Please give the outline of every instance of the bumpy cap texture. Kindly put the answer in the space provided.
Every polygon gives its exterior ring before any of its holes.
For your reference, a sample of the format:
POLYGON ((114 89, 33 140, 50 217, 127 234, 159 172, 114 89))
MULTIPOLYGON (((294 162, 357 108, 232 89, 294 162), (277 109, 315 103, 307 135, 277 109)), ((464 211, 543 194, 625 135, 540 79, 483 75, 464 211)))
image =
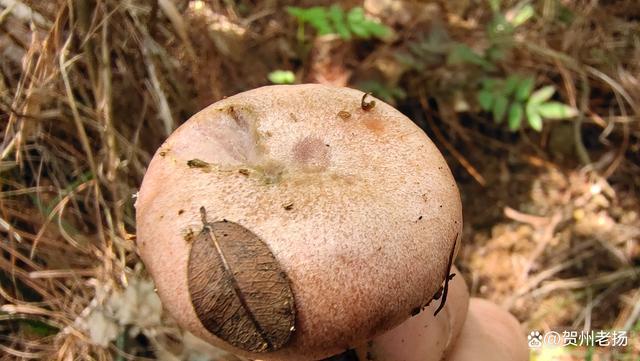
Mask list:
MULTIPOLYGON (((226 98, 200 111, 175 131, 157 151, 144 178, 136 204, 138 251, 156 285, 164 306, 182 327, 209 342, 244 356, 266 360, 316 360, 342 351, 397 325, 430 299, 441 285, 447 273, 447 261, 462 227, 461 203, 455 181, 441 154, 421 129, 393 107, 368 95, 362 103, 363 92, 352 89, 310 84, 262 87, 226 98), (191 250, 197 243, 212 240, 225 221, 240 229, 247 244, 257 237, 267 246, 265 257, 275 259, 279 291, 288 282, 293 298, 293 329, 278 347, 248 350, 210 332, 198 316, 190 294, 189 266, 191 250), (375 99, 375 106, 365 106, 375 99)), ((249 291, 263 281, 252 273, 240 286, 249 291)), ((251 267, 246 259, 227 262, 232 274, 244 272, 233 267, 251 267)), ((197 262, 205 262, 217 248, 199 248, 197 262)), ((224 261, 211 265, 211 275, 224 275, 224 261)), ((207 275, 207 264, 194 266, 197 272, 207 275)))

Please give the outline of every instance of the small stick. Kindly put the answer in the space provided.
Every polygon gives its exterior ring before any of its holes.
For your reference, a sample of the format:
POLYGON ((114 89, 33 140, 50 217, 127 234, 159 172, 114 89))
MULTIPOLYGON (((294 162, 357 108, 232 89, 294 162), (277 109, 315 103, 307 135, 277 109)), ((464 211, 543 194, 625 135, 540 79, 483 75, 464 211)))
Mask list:
MULTIPOLYGON (((448 285, 449 281, 455 276, 455 274, 451 274, 451 270, 453 262, 453 259, 457 243, 458 233, 456 234, 453 247, 449 256, 447 270, 447 276, 445 277, 444 286, 442 290, 442 300, 440 304, 436 310, 435 309, 434 316, 435 316, 441 311, 444 306, 446 302, 448 291, 448 285)), ((435 294, 438 295, 439 291, 435 294)))
POLYGON ((471 176, 482 186, 486 186, 486 181, 477 169, 457 150, 455 148, 450 142, 446 140, 443 134, 435 124, 429 111, 427 101, 423 94, 421 95, 419 100, 424 112, 426 121, 429 125, 435 136, 443 145, 460 163, 471 176))
POLYGON ((206 210, 204 206, 201 206, 200 208, 201 220, 203 224, 204 227, 207 227, 208 225, 207 217, 206 212, 206 210))
POLYGON ((361 107, 364 111, 368 111, 374 108, 376 103, 375 100, 369 101, 371 102, 366 102, 366 97, 370 95, 372 93, 368 92, 364 94, 361 100, 361 107))

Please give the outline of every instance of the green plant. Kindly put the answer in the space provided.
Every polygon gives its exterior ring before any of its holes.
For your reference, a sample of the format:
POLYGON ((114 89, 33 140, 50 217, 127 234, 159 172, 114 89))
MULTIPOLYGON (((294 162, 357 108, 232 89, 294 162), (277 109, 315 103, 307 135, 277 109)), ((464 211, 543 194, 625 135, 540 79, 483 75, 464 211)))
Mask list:
POLYGON ((486 78, 481 80, 481 88, 477 94, 477 102, 484 111, 491 112, 496 123, 501 123, 506 117, 508 121, 508 126, 511 131, 515 131, 521 128, 525 116, 530 127, 539 132, 543 125, 543 119, 564 119, 574 117, 577 113, 575 108, 559 102, 550 100, 556 90, 552 85, 546 86, 533 91, 535 81, 533 77, 523 77, 519 75, 510 75, 506 79, 494 78, 486 78))
POLYGON ((391 29, 382 24, 367 18, 362 7, 353 7, 347 13, 339 6, 335 4, 329 7, 317 6, 308 8, 292 7, 287 7, 287 12, 298 20, 298 39, 304 42, 305 34, 305 25, 308 24, 317 31, 318 35, 338 34, 343 40, 348 40, 354 37, 366 39, 374 37, 379 38, 384 38, 391 34, 391 29))
POLYGON ((499 62, 503 61, 510 55, 514 42, 514 35, 517 29, 531 19, 535 14, 534 8, 529 4, 525 3, 517 6, 501 14, 498 0, 490 0, 490 4, 493 11, 492 17, 485 30, 485 36, 488 44, 482 49, 475 49, 464 43, 452 40, 449 36, 445 28, 436 23, 425 39, 409 44, 408 51, 397 53, 396 59, 410 68, 415 70, 422 71, 427 67, 445 65, 451 67, 462 68, 473 78, 478 78, 489 72, 497 72, 499 62))
POLYGON ((292 71, 284 70, 277 70, 270 72, 268 75, 268 79, 274 84, 293 84, 295 81, 295 75, 292 71))
POLYGON ((544 119, 565 119, 577 115, 576 109, 559 102, 550 100, 556 89, 552 86, 545 86, 534 91, 535 81, 534 76, 508 75, 500 75, 501 65, 509 59, 514 45, 514 37, 517 30, 535 16, 535 11, 532 5, 525 2, 501 13, 500 0, 489 0, 492 16, 484 32, 487 43, 483 48, 475 49, 466 44, 451 39, 445 28, 435 23, 427 37, 420 41, 410 44, 406 52, 397 53, 396 59, 408 68, 421 74, 428 73, 424 83, 432 94, 436 94, 440 97, 450 97, 456 94, 469 94, 468 98, 475 98, 481 109, 491 113, 496 123, 502 123, 506 118, 509 129, 513 131, 521 129, 525 119, 530 127, 539 132, 542 128, 544 119), (447 69, 433 72, 428 72, 428 69, 447 69), (443 78, 437 78, 441 73, 443 78))
POLYGON ((467 45, 462 43, 458 43, 454 44, 447 60, 448 64, 455 64, 466 63, 480 66, 486 70, 495 70, 495 63, 505 59, 512 50, 514 35, 518 27, 522 26, 535 15, 535 11, 532 5, 526 3, 518 5, 504 13, 500 12, 499 1, 495 0, 490 0, 490 4, 493 12, 492 20, 488 23, 485 33, 488 41, 488 46, 483 50, 479 52, 472 49, 467 45))

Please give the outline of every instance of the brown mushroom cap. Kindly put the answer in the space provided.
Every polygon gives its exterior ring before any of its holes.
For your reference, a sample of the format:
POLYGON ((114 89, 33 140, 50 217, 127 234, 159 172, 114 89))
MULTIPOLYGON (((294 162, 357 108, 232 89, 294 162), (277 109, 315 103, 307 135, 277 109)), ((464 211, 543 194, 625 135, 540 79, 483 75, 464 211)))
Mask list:
POLYGON ((241 355, 268 360, 315 360, 341 352, 401 323, 417 308, 427 303, 440 287, 448 272, 447 263, 462 226, 461 204, 456 184, 441 154, 420 128, 391 106, 377 99, 374 108, 361 106, 363 93, 354 89, 309 85, 262 87, 221 100, 196 114, 169 137, 152 159, 139 192, 137 203, 137 242, 140 255, 154 280, 164 305, 181 326, 207 341, 241 355), (295 328, 285 345, 265 352, 252 352, 232 345, 208 331, 195 313, 189 286, 189 258, 194 240, 206 231, 201 218, 201 207, 206 211, 207 222, 229 221, 242 227, 266 244, 290 285, 295 305, 295 328))

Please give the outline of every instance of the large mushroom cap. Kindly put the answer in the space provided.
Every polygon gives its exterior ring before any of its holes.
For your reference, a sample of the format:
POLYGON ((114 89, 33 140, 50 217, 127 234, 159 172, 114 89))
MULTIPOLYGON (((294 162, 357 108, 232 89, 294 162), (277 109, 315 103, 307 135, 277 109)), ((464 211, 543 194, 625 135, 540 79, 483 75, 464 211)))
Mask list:
POLYGON ((374 107, 361 91, 312 84, 262 87, 226 98, 199 112, 172 134, 153 157, 139 193, 137 203, 137 241, 140 255, 155 281, 163 304, 182 326, 203 339, 241 355, 268 360, 314 360, 338 353, 399 324, 432 298, 447 275, 449 258, 462 226, 461 206, 457 186, 441 154, 421 129, 394 108, 376 99, 374 107))

